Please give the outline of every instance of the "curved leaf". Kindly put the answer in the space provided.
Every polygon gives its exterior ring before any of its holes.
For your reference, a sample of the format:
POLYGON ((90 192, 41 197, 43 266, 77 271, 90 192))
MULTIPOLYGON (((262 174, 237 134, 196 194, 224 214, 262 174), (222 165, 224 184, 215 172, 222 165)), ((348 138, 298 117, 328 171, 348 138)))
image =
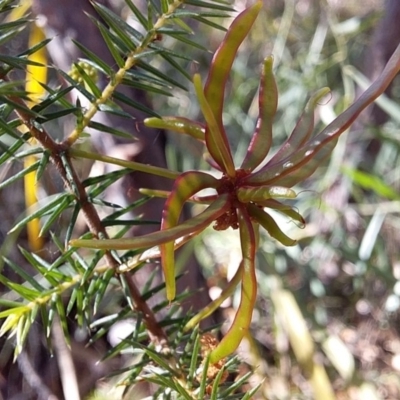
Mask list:
POLYGON ((241 295, 241 301, 232 325, 227 333, 218 345, 210 354, 210 362, 215 364, 223 358, 233 353, 237 348, 250 326, 257 293, 257 285, 255 269, 256 235, 254 228, 245 208, 241 206, 238 210, 238 219, 240 231, 240 236, 243 260, 243 269, 241 295))
MULTIPOLYGON (((217 187, 219 181, 211 175, 206 173, 195 171, 189 171, 181 175, 175 182, 171 192, 167 199, 163 213, 161 224, 161 232, 177 225, 185 202, 192 196, 203 189, 211 187, 217 187)), ((160 245, 161 257, 161 261, 165 279, 166 287, 167 299, 171 301, 175 296, 175 281, 174 240, 160 245)))
POLYGON ((321 161, 329 155, 335 146, 337 140, 340 135, 349 128, 362 111, 367 107, 380 95, 385 91, 393 79, 400 71, 400 44, 396 49, 386 66, 384 70, 374 83, 346 110, 341 114, 315 137, 311 139, 300 149, 271 167, 259 171, 243 179, 243 183, 253 185, 278 184, 284 186, 292 186, 310 176, 316 169, 321 161), (285 177, 291 174, 288 178, 285 177))
POLYGON ((188 323, 184 326, 184 331, 190 330, 196 327, 199 323, 201 321, 206 318, 214 312, 226 299, 232 295, 236 287, 239 283, 242 278, 243 272, 243 262, 241 262, 239 267, 237 271, 234 276, 218 297, 200 311, 200 312, 190 319, 188 323))
POLYGON ((243 169, 252 171, 265 159, 270 149, 272 141, 272 133, 273 119, 276 113, 277 108, 278 96, 277 88, 273 72, 273 57, 269 56, 264 61, 259 92, 259 115, 255 133, 254 133, 248 148, 247 153, 241 167, 243 169))
POLYGON ((303 227, 305 226, 305 221, 303 217, 295 210, 293 208, 291 205, 284 204, 274 199, 269 199, 264 201, 260 201, 256 204, 258 205, 275 210, 276 210, 283 214, 300 223, 302 228, 303 227))
POLYGON ((235 176, 235 169, 232 156, 227 138, 223 126, 222 128, 218 125, 214 115, 213 110, 207 100, 203 91, 200 75, 199 74, 195 74, 193 79, 194 85, 201 110, 207 123, 205 135, 206 146, 212 157, 219 166, 228 176, 233 177, 235 176))
POLYGON ((279 150, 267 163, 262 169, 266 169, 284 159, 295 152, 298 149, 308 140, 312 133, 314 128, 314 111, 318 103, 323 97, 329 93, 330 89, 326 87, 316 92, 310 99, 307 104, 305 109, 291 134, 279 150))
POLYGON ((236 17, 228 30, 224 39, 214 55, 204 90, 205 96, 212 110, 220 131, 223 130, 222 116, 225 87, 235 56, 240 45, 248 34, 262 7, 262 1, 258 0, 254 5, 246 9, 236 17))
POLYGON ((247 204, 247 208, 249 215, 253 218, 265 229, 266 229, 269 235, 281 243, 285 246, 293 246, 298 242, 295 240, 290 238, 284 234, 271 216, 263 210, 255 205, 251 204, 247 204))

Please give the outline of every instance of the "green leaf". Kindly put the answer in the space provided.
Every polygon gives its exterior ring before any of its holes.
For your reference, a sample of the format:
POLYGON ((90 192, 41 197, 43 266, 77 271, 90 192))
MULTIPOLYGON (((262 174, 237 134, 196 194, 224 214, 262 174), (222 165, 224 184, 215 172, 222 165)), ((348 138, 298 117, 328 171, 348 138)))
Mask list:
POLYGON ((202 18, 201 16, 194 17, 194 19, 198 21, 200 21, 199 22, 209 26, 212 28, 213 28, 226 32, 227 30, 225 27, 218 24, 206 18, 202 18))
POLYGON ((23 18, 13 21, 7 22, 2 21, 0 25, 0 31, 4 31, 3 30, 7 32, 11 30, 13 30, 13 28, 20 28, 24 27, 27 23, 31 22, 31 20, 23 18))
POLYGON ((114 99, 118 100, 123 103, 134 108, 144 112, 145 113, 149 115, 155 116, 159 115, 150 108, 146 106, 141 102, 140 101, 136 101, 132 98, 127 96, 120 92, 116 91, 114 91, 113 95, 114 99))
POLYGON ((206 121, 205 139, 207 148, 213 159, 218 164, 222 171, 226 173, 230 177, 234 177, 236 173, 231 152, 226 134, 223 125, 219 125, 215 117, 215 111, 207 100, 203 91, 200 75, 195 74, 193 80, 196 93, 200 106, 201 110, 206 121))
POLYGON ((73 39, 72 38, 73 43, 86 55, 87 59, 80 59, 80 60, 88 63, 105 74, 111 77, 114 73, 113 69, 105 62, 94 53, 86 47, 77 41, 73 39))
MULTIPOLYGON (((262 2, 258 1, 253 5, 245 10, 237 16, 231 25, 223 41, 215 53, 212 62, 209 72, 204 91, 204 95, 208 102, 221 132, 223 131, 223 126, 222 117, 225 88, 229 73, 238 49, 240 45, 248 34, 262 6, 262 2)), ((194 1, 195 5, 206 7, 210 3, 205 3, 201 1, 194 1)), ((219 9, 226 10, 226 7, 219 8, 215 6, 219 9)))
POLYGON ((173 85, 169 84, 165 79, 161 78, 159 79, 154 76, 151 69, 150 74, 140 70, 136 69, 133 69, 126 71, 125 76, 123 82, 128 81, 124 84, 134 85, 136 83, 140 83, 168 88, 171 89, 173 85))
POLYGON ((64 197, 58 205, 49 212, 49 217, 45 222, 41 228, 39 234, 39 236, 43 236, 45 232, 49 229, 56 220, 60 218, 61 214, 68 208, 69 208, 71 204, 74 200, 71 195, 68 197, 64 197))
POLYGON ((94 177, 87 178, 82 182, 85 187, 90 187, 88 194, 92 197, 96 197, 106 190, 108 187, 117 181, 122 177, 131 172, 131 170, 127 168, 123 168, 115 171, 110 172, 106 174, 94 177))
MULTIPOLYGON (((39 117, 41 115, 35 112, 27 106, 23 105, 19 102, 13 101, 11 97, 0 95, 0 103, 6 104, 11 106, 14 110, 20 110, 24 112, 25 114, 33 119, 39 117)), ((12 88, 11 91, 10 95, 12 96, 12 95, 16 93, 17 92, 12 92, 12 88)), ((26 98, 27 100, 27 97, 23 96, 22 97, 22 98, 26 98)))
POLYGON ((96 101, 96 97, 90 92, 82 85, 78 82, 73 79, 73 78, 63 71, 59 69, 57 69, 58 73, 72 86, 76 89, 83 95, 91 102, 93 103, 96 101))
POLYGON ((42 67, 46 67, 46 66, 40 63, 30 60, 16 56, 10 56, 2 54, 0 54, 0 62, 1 62, 9 66, 13 67, 17 69, 23 69, 28 65, 32 65, 42 67))
POLYGON ((134 238, 113 239, 101 240, 92 240, 76 239, 70 241, 70 245, 74 247, 82 247, 102 249, 108 249, 123 250, 147 248, 170 242, 184 236, 199 232, 207 227, 211 223, 221 215, 225 213, 229 207, 228 195, 221 195, 218 199, 213 202, 205 211, 179 225, 169 229, 152 233, 142 236, 134 238))
POLYGON ((193 348, 191 351, 191 356, 189 370, 188 381, 191 382, 195 377, 197 365, 201 347, 200 346, 200 336, 198 331, 198 327, 192 332, 192 337, 195 337, 195 342, 194 340, 193 348))
POLYGON ((296 245, 297 241, 290 238, 283 233, 277 224, 271 216, 257 206, 252 204, 248 204, 247 207, 250 216, 256 220, 264 229, 266 229, 269 235, 281 243, 285 246, 291 246, 296 245))
POLYGON ((24 145, 31 135, 28 133, 24 134, 21 138, 21 134, 14 128, 20 125, 17 122, 13 123, 10 122, 8 123, 1 118, 0 119, 0 133, 2 134, 6 133, 16 140, 16 141, 8 150, 5 146, 5 153, 0 156, 0 165, 10 158, 12 158, 15 151, 23 145, 24 145))
POLYGON ((69 108, 71 109, 62 110, 50 113, 45 113, 40 117, 36 118, 36 122, 40 124, 51 121, 52 120, 59 119, 65 116, 72 114, 76 114, 77 111, 79 111, 79 108, 69 108))
POLYGON ((36 281, 37 277, 32 276, 25 271, 24 268, 21 267, 10 259, 3 257, 4 260, 14 272, 20 276, 24 281, 25 282, 29 283, 32 287, 33 288, 40 292, 47 290, 38 282, 36 281))
POLYGON ((110 51, 119 68, 122 68, 125 64, 125 62, 123 58, 120 53, 120 48, 119 50, 113 40, 112 36, 106 27, 105 27, 99 22, 94 18, 89 15, 89 17, 96 25, 100 31, 101 34, 107 46, 107 47, 110 51))
POLYGON ((65 248, 69 247, 68 246, 68 243, 72 236, 79 213, 81 209, 81 205, 77 201, 76 203, 70 217, 69 223, 65 234, 65 248))
POLYGON ((39 161, 38 161, 26 168, 0 183, 0 190, 1 190, 20 179, 31 172, 36 170, 39 166, 39 161))
MULTIPOLYGON (((68 193, 64 193, 64 194, 54 196, 53 200, 51 200, 45 205, 32 213, 28 215, 16 224, 13 227, 9 232, 11 233, 16 231, 27 224, 27 223, 33 219, 39 218, 50 213, 52 209, 62 202, 64 198, 69 197, 72 199, 73 197, 72 195, 68 193)), ((48 197, 47 202, 49 199, 48 197)))
POLYGON ((205 126, 202 124, 188 119, 183 117, 172 117, 164 116, 161 118, 148 118, 144 120, 145 126, 160 129, 168 130, 183 134, 186 134, 192 137, 201 141, 205 141, 205 126))
POLYGON ((150 29, 151 27, 151 25, 150 27, 147 20, 145 17, 135 5, 132 1, 133 0, 125 0, 125 4, 128 5, 128 6, 137 19, 146 30, 150 29))
POLYGON ((256 236, 257 235, 246 210, 243 207, 238 210, 238 218, 240 233, 240 239, 243 261, 243 267, 241 297, 240 303, 233 322, 229 330, 218 345, 210 354, 210 362, 214 364, 231 354, 236 350, 245 335, 248 331, 250 326, 257 295, 257 284, 255 268, 256 236))
POLYGON ((9 281, 5 281, 1 275, 0 276, 0 282, 7 286, 10 289, 15 292, 19 295, 24 299, 28 301, 33 301, 40 296, 40 292, 36 290, 28 288, 26 286, 9 281))
POLYGON ((271 166, 285 159, 292 154, 303 145, 305 144, 312 134, 314 129, 314 111, 319 101, 330 92, 329 88, 322 88, 313 95, 308 102, 305 109, 288 139, 284 143, 279 150, 268 162, 265 166, 271 166))
POLYGON ((209 50, 205 47, 189 39, 185 36, 180 34, 172 33, 172 32, 168 34, 168 35, 177 40, 193 48, 196 48, 202 51, 206 51, 209 50))
POLYGON ((205 393, 207 385, 208 377, 208 371, 210 363, 210 356, 207 356, 204 361, 202 366, 203 368, 202 374, 201 377, 199 390, 198 397, 200 399, 204 399, 205 397, 205 393))
MULTIPOLYGON (((191 171, 183 173, 176 181, 166 202, 161 223, 161 232, 174 227, 178 224, 181 213, 184 205, 189 198, 201 190, 207 188, 216 188, 219 182, 216 178, 209 174, 196 171, 191 171)), ((175 273, 174 240, 160 245, 161 256, 161 260, 166 286, 167 299, 172 301, 175 296, 175 273)))
POLYGON ((99 283, 98 288, 95 294, 95 297, 93 307, 93 314, 96 315, 99 309, 99 305, 103 298, 106 291, 109 286, 111 280, 114 276, 115 275, 115 271, 111 269, 109 269, 103 276, 99 277, 99 283))
POLYGON ((55 305, 58 313, 59 319, 62 329, 67 345, 70 345, 70 338, 65 310, 63 302, 61 296, 57 295, 55 297, 55 305))
MULTIPOLYGON (((4 298, 0 298, 0 306, 5 307, 8 309, 9 309, 21 306, 21 303, 16 301, 9 300, 4 298)), ((2 318, 1 315, 0 318, 2 318)))
POLYGON ((138 60, 136 66, 137 64, 137 67, 142 69, 150 73, 159 79, 172 86, 172 87, 176 87, 186 91, 186 87, 179 82, 175 80, 169 76, 163 73, 158 69, 153 67, 147 63, 146 63, 142 60, 138 60))
POLYGON ((37 169, 35 180, 36 185, 37 184, 43 175, 43 174, 47 168, 49 162, 50 156, 50 152, 46 150, 44 150, 42 154, 42 156, 39 161, 39 165, 37 169))
POLYGON ((119 105, 114 102, 109 101, 107 104, 101 104, 98 106, 98 110, 101 111, 116 115, 122 117, 130 119, 134 119, 133 118, 132 114, 129 113, 124 111, 119 105))
POLYGON ((104 20, 111 28, 129 50, 131 51, 135 50, 137 45, 140 45, 143 39, 143 35, 131 26, 121 19, 121 18, 106 7, 101 4, 96 2, 92 2, 93 5, 96 11, 104 20))
POLYGON ((9 326, 5 323, 4 322, 0 330, 0 336, 3 336, 8 330, 12 328, 12 321, 10 320, 14 320, 13 322, 17 321, 20 316, 30 311, 29 307, 25 305, 21 305, 21 303, 18 303, 19 305, 0 312, 0 319, 12 316, 16 318, 10 318, 9 325, 9 326))
POLYGON ((263 66, 259 94, 259 115, 254 134, 248 147, 247 153, 241 167, 243 169, 252 171, 263 161, 269 152, 272 142, 272 135, 273 119, 276 113, 278 101, 278 95, 277 88, 273 72, 273 57, 270 56, 265 59, 263 66))
POLYGON ((65 88, 56 88, 54 89, 42 83, 39 84, 50 94, 45 99, 38 104, 34 105, 32 109, 36 112, 39 113, 48 107, 54 104, 58 103, 66 109, 71 109, 76 110, 76 107, 75 107, 65 99, 66 95, 71 92, 74 88, 73 86, 69 86, 65 88))
POLYGON ((234 393, 234 392, 242 387, 247 381, 248 383, 248 379, 252 376, 253 372, 249 371, 251 372, 248 372, 242 376, 231 385, 230 386, 227 390, 223 391, 220 396, 221 399, 226 398, 230 393, 234 393))
POLYGON ((216 3, 212 3, 200 0, 185 0, 185 4, 192 5, 198 7, 203 7, 203 8, 219 10, 224 11, 229 11, 227 12, 234 11, 234 10, 231 6, 227 6, 220 3, 221 4, 216 3))
MULTIPOLYGON (((52 40, 51 38, 47 39, 46 39, 32 46, 18 55, 20 57, 26 57, 31 55, 37 52, 48 45, 52 40)), ((2 24, 0 25, 1 27, 2 25, 2 24)))
POLYGON ((114 128, 111 126, 106 125, 95 121, 90 121, 89 125, 88 126, 99 131, 112 134, 112 135, 129 139, 133 139, 132 133, 125 132, 119 129, 114 128))
POLYGON ((191 77, 189 73, 178 63, 174 60, 175 59, 165 52, 161 52, 160 55, 163 59, 173 67, 175 71, 179 72, 182 75, 188 80, 191 81, 191 77))
POLYGON ((346 167, 347 166, 342 166, 341 168, 343 172, 353 180, 355 184, 360 186, 365 189, 371 190, 378 195, 391 200, 400 200, 400 192, 395 190, 394 188, 387 184, 379 177, 375 175, 369 173, 346 167))
MULTIPOLYGON (((124 85, 147 92, 158 94, 165 96, 172 96, 172 95, 169 91, 161 89, 151 84, 146 83, 145 80, 140 81, 135 79, 127 78, 126 77, 120 82, 124 85)), ((125 76, 129 76, 128 72, 125 76)), ((132 71, 127 71, 130 72, 132 71)))

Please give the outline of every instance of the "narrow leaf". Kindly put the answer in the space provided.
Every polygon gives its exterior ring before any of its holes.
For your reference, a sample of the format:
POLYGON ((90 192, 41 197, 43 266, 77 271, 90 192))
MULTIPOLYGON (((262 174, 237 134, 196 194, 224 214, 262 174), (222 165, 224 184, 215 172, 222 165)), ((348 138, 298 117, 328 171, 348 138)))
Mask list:
POLYGON ((186 134, 192 137, 201 141, 205 141, 205 127, 203 124, 181 117, 168 117, 163 116, 162 118, 148 118, 144 120, 145 126, 149 127, 168 130, 183 134, 186 134))
POLYGON ((135 5, 132 1, 133 0, 125 0, 125 2, 128 6, 137 19, 146 30, 150 28, 148 25, 148 23, 145 17, 135 5))
MULTIPOLYGON (((248 34, 262 7, 262 1, 257 1, 254 5, 246 9, 235 18, 228 31, 223 41, 215 53, 211 65, 204 91, 204 94, 209 104, 220 131, 223 131, 223 125, 222 118, 224 94, 226 82, 234 60, 235 56, 240 45, 248 34)), ((221 8, 225 11, 225 6, 221 8)))
POLYGON ((274 165, 269 168, 263 169, 251 175, 244 179, 244 183, 255 184, 270 184, 272 183, 284 186, 292 186, 310 176, 316 169, 322 160, 326 158, 332 151, 340 135, 349 128, 362 111, 368 106, 380 95, 385 91, 394 78, 400 72, 400 45, 399 45, 386 65, 385 69, 373 84, 346 110, 341 114, 320 133, 316 137, 309 140, 306 144, 293 154, 274 165))
POLYGON ((20 179, 31 172, 36 170, 39 166, 40 162, 38 161, 33 164, 32 164, 28 167, 17 173, 8 179, 0 183, 0 190, 20 179))
POLYGON ((104 20, 108 24, 118 37, 130 51, 135 50, 137 45, 139 45, 143 38, 142 34, 141 34, 130 25, 125 22, 121 18, 106 7, 99 3, 93 2, 93 5, 95 9, 104 20))
POLYGON ((109 76, 112 76, 114 72, 112 68, 105 62, 94 53, 90 50, 78 42, 73 39, 72 38, 73 43, 88 57, 88 60, 84 59, 81 60, 85 62, 89 62, 93 65, 99 69, 105 74, 109 76))
POLYGON ((269 56, 265 60, 263 65, 259 93, 259 116, 257 121, 256 128, 248 148, 247 153, 241 167, 243 169, 252 171, 265 159, 270 149, 272 141, 272 135, 273 119, 276 113, 277 108, 278 96, 277 88, 273 72, 273 57, 269 56))
POLYGON ((242 207, 238 209, 238 218, 240 233, 240 237, 243 261, 243 267, 241 297, 240 304, 231 327, 227 333, 218 345, 210 354, 210 362, 214 364, 231 354, 236 350, 250 326, 257 293, 257 285, 255 269, 256 235, 254 228, 245 208, 242 207))
POLYGON ((227 137, 223 126, 217 123, 214 112, 207 100, 203 91, 200 75, 195 74, 193 80, 196 93, 200 107, 207 124, 205 134, 206 146, 212 157, 222 170, 230 177, 235 177, 235 168, 227 137))
POLYGON ((203 212, 179 225, 169 229, 148 234, 140 237, 132 238, 113 239, 101 240, 92 240, 76 239, 70 241, 70 246, 110 250, 108 249, 123 250, 139 249, 151 247, 170 242, 184 236, 190 235, 195 232, 198 233, 204 229, 216 219, 227 211, 230 206, 228 195, 222 195, 203 212))
POLYGON ((197 314, 188 321, 184 328, 184 332, 190 330, 197 326, 201 321, 209 316, 228 298, 233 294, 237 286, 242 278, 243 272, 243 262, 241 262, 239 267, 237 271, 234 276, 228 284, 223 290, 218 297, 205 307, 197 314))
POLYGON ((297 123, 293 131, 289 137, 281 147, 277 153, 271 158, 263 169, 266 169, 271 166, 286 158, 292 154, 303 145, 304 145, 313 133, 314 125, 314 110, 320 100, 330 92, 329 88, 322 88, 313 95, 308 102, 305 109, 297 123))
POLYGON ((113 94, 113 98, 120 101, 121 102, 138 110, 142 111, 147 114, 150 115, 157 117, 158 115, 154 110, 144 105, 143 102, 137 101, 136 101, 130 97, 127 96, 120 92, 114 90, 113 94))
MULTIPOLYGON (((185 202, 192 196, 203 189, 212 187, 216 188, 219 181, 209 174, 196 171, 189 171, 181 175, 175 182, 171 192, 166 202, 162 217, 161 226, 161 232, 177 225, 185 202)), ((160 246, 161 254, 161 261, 165 279, 166 287, 167 299, 171 301, 175 296, 175 281, 174 240, 160 246)))
POLYGON ((132 139, 132 133, 125 132, 107 125, 94 121, 90 121, 89 125, 88 126, 99 131, 109 133, 115 136, 121 137, 129 139, 132 139))
POLYGON ((290 238, 283 233, 273 218, 267 213, 261 209, 257 206, 252 204, 248 204, 247 207, 250 216, 256 220, 264 229, 266 229, 269 235, 281 243, 285 246, 291 246, 296 245, 297 241, 290 238))

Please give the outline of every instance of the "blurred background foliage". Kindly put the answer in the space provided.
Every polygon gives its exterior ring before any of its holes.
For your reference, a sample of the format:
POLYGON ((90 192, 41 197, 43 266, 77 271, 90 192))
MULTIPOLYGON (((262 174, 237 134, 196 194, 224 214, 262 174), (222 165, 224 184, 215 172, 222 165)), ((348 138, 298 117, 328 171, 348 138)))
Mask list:
MULTIPOLYGON (((304 229, 287 222, 287 234, 299 240, 295 247, 285 248, 264 236, 258 256, 259 295, 251 329, 252 337, 244 341, 239 351, 241 363, 233 365, 235 374, 241 376, 250 370, 254 371, 241 390, 245 392, 260 386, 253 399, 313 399, 312 386, 296 352, 296 340, 305 346, 312 342, 315 359, 326 368, 336 399, 396 399, 400 397, 400 335, 399 331, 400 285, 400 168, 399 164, 400 84, 397 80, 389 97, 381 99, 379 109, 372 108, 340 139, 331 159, 300 187, 295 205, 308 222, 304 229), (291 318, 299 323, 294 328, 306 327, 303 336, 291 337, 291 318)), ((382 60, 375 48, 399 43, 400 35, 385 36, 385 30, 390 31, 391 4, 397 2, 378 0, 359 1, 323 0, 265 0, 264 9, 249 37, 241 48, 235 61, 226 99, 224 122, 237 159, 242 159, 252 132, 257 111, 256 99, 261 61, 272 52, 279 93, 278 111, 274 126, 274 146, 278 147, 292 130, 309 94, 324 86, 331 87, 331 99, 317 108, 320 127, 325 125, 343 110, 362 90, 365 80, 373 77, 382 60)), ((115 381, 107 375, 113 370, 133 362, 128 349, 133 343, 113 341, 112 326, 119 317, 129 331, 136 322, 129 317, 117 282, 112 279, 101 305, 97 321, 90 326, 98 337, 107 336, 107 340, 86 348, 87 333, 70 321, 71 340, 74 344, 72 356, 78 374, 82 364, 90 377, 83 379, 88 386, 82 391, 97 399, 121 398, 115 381), (105 355, 105 361, 98 365, 97 358, 105 355), (116 353, 123 358, 117 362, 113 357, 116 353)), ((215 297, 233 274, 240 258, 238 239, 235 233, 208 231, 180 254, 182 271, 193 247, 201 264, 210 296, 215 297)), ((199 112, 191 86, 177 70, 159 58, 152 65, 187 87, 188 91, 174 89, 172 98, 146 93, 153 110, 162 115, 178 115, 196 119, 199 112)), ((199 24, 191 27, 195 32, 193 40, 211 51, 190 48, 190 60, 182 60, 181 65, 190 75, 197 71, 203 74, 224 33, 207 25, 199 24)), ((201 149, 190 139, 169 133, 165 147, 167 162, 171 169, 180 171, 207 166, 201 159, 201 149)), ((20 186, 2 195, 3 235, 2 255, 24 265, 16 250, 16 245, 27 247, 26 236, 6 236, 20 210, 12 199, 22 202, 20 186)), ((39 398, 27 379, 23 361, 18 363, 22 376, 14 366, 12 377, 9 371, 13 348, 2 340, 0 385, 15 385, 16 391, 3 386, 3 393, 14 393, 12 399, 39 398)), ((218 322, 232 320, 239 295, 234 294, 221 310, 218 322)), ((54 366, 53 379, 58 382, 62 369, 47 355, 41 354, 35 366, 39 374, 44 363, 54 366)), ((162 44, 178 53, 187 51, 184 44, 167 37, 162 44)), ((123 0, 116 0, 111 3, 124 19, 130 16, 123 0)), ((136 385, 126 398, 143 399, 147 389, 136 385)), ((60 182, 47 180, 46 194, 60 191, 60 182)), ((23 49, 29 39, 27 34, 12 46, 23 49)), ((240 10, 252 1, 237 0, 231 5, 240 10)), ((63 131, 68 123, 63 120, 49 123, 63 131)), ((216 20, 227 28, 230 19, 216 20)), ((51 389, 62 398, 58 384, 51 389)), ((83 163, 78 167, 87 172, 91 167, 83 163)), ((143 290, 151 297, 156 291, 150 292, 150 285, 143 290)), ((184 338, 194 346, 198 338, 184 338)), ((141 327, 132 342, 144 334, 141 327)), ((173 318, 175 309, 171 309, 166 316, 173 318)), ((60 217, 57 224, 62 225, 67 217, 60 217)), ((48 252, 58 252, 54 243, 48 252)), ((184 354, 189 360, 189 345, 184 354)))

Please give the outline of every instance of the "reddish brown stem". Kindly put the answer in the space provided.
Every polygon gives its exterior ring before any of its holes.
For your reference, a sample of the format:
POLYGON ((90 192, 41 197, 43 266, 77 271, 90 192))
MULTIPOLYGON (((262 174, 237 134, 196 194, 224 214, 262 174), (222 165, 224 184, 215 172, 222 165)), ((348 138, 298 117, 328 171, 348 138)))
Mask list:
MULTIPOLYGON (((45 129, 40 129, 35 126, 34 121, 28 113, 23 110, 26 106, 23 100, 13 96, 8 97, 15 103, 21 105, 21 108, 16 108, 15 112, 19 118, 27 127, 32 135, 42 147, 50 152, 50 157, 66 187, 75 194, 76 198, 80 205, 82 213, 90 231, 97 238, 108 238, 107 232, 102 225, 98 214, 92 203, 89 200, 85 189, 74 168, 69 155, 67 145, 58 143, 52 139, 45 129), (68 172, 64 165, 68 164, 68 172)), ((140 292, 135 283, 132 275, 124 274, 129 290, 130 294, 135 305, 136 310, 142 313, 151 341, 165 345, 167 341, 167 336, 157 321, 153 312, 142 298, 140 292)), ((105 258, 107 265, 115 271, 119 268, 119 264, 112 255, 110 251, 105 251, 105 258)))

